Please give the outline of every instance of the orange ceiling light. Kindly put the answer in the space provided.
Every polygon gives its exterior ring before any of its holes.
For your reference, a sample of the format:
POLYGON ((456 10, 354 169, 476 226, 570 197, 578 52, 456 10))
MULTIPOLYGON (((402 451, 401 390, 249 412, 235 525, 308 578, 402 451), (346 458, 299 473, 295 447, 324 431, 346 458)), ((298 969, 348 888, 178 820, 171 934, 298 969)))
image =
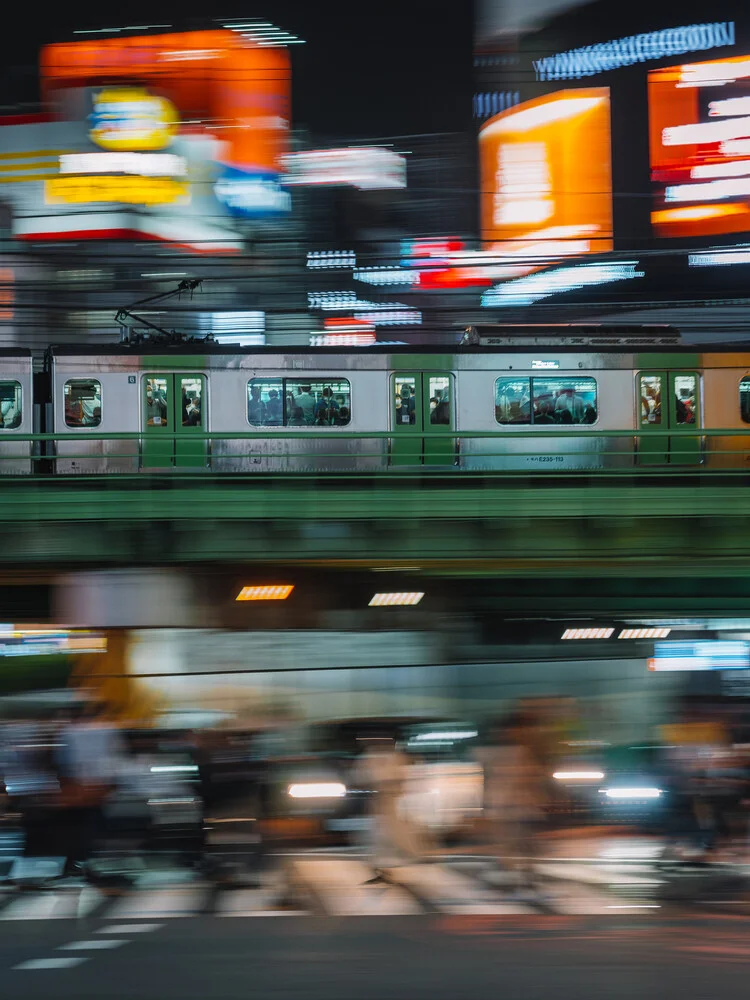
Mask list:
POLYGON ((241 589, 235 600, 241 601, 286 600, 294 589, 294 585, 264 585, 262 586, 246 586, 241 589))

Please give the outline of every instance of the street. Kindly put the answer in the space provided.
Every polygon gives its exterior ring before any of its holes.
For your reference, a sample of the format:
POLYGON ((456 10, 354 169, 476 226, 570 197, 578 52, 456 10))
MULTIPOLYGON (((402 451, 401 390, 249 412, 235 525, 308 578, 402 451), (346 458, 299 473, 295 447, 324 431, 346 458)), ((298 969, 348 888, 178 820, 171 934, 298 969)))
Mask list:
POLYGON ((629 860, 604 860, 621 843, 606 839, 588 844, 588 858, 572 856, 584 843, 568 841, 537 866, 542 888, 537 897, 514 894, 484 859, 449 855, 433 863, 388 869, 385 882, 368 884, 373 871, 358 851, 291 851, 273 856, 256 884, 221 889, 174 870, 143 871, 130 889, 68 885, 19 888, 7 882, 0 891, 0 974, 4 998, 68 997, 227 998, 252 996, 342 998, 504 996, 578 998, 744 996, 750 909, 745 892, 732 892, 729 873, 666 875, 644 857, 651 845, 633 840, 629 860), (698 881, 705 891, 695 899, 698 881))
POLYGON ((5 923, 0 940, 3 994, 8 999, 45 997, 172 998, 306 997, 333 1000, 396 998, 514 997, 609 998, 655 997, 688 999, 716 995, 737 999, 746 995, 745 971, 750 952, 745 919, 699 917, 621 916, 607 918, 564 916, 425 915, 353 920, 310 916, 266 917, 226 920, 198 917, 150 923, 98 920, 5 923))

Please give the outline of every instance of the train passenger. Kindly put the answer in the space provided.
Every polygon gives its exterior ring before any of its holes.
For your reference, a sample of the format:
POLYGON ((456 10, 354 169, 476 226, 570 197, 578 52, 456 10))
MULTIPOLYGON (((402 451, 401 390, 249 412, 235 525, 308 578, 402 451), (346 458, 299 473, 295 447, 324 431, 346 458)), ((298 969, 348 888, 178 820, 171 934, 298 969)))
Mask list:
POLYGON ((248 419, 251 424, 258 425, 264 425, 266 416, 266 405, 261 398, 261 385, 253 384, 250 391, 251 393, 248 403, 248 419))
POLYGON ((569 411, 572 420, 564 422, 581 423, 584 412, 584 404, 583 400, 573 388, 564 388, 558 395, 555 406, 556 411, 560 412, 569 411))
POLYGON ((314 416, 316 424, 330 424, 334 422, 335 416, 339 409, 339 405, 333 397, 332 391, 330 387, 324 387, 322 394, 322 398, 315 404, 314 411, 314 416))
POLYGON ((435 408, 430 415, 430 424, 445 425, 450 425, 450 410, 449 389, 445 388, 442 392, 441 396, 435 408))
POLYGON ((339 409, 336 421, 335 421, 337 425, 342 426, 349 424, 350 420, 350 412, 348 407, 343 406, 339 409))
POLYGON ((283 421, 282 405, 282 401, 278 391, 274 388, 269 391, 268 396, 268 401, 266 405, 266 424, 270 426, 281 426, 283 421))
POLYGON ((692 424, 695 423, 695 401, 687 388, 680 389, 680 397, 676 400, 677 406, 677 419, 678 423, 692 424))
POLYGON ((300 407, 292 403, 290 406, 291 417, 289 421, 289 426, 301 426, 305 424, 304 412, 300 407))
POLYGON ((402 385, 397 403, 398 414, 397 415, 397 420, 399 424, 414 424, 416 417, 415 407, 416 405, 416 397, 411 394, 410 389, 408 385, 402 385))
POLYGON ((546 398, 539 401, 534 416, 534 424, 553 424, 555 421, 551 399, 546 398))
POLYGON ((187 404, 185 418, 183 422, 183 426, 199 426, 201 422, 201 410, 200 399, 194 396, 187 404))
POLYGON ((315 405, 315 399, 312 394, 310 385, 303 385, 295 399, 295 406, 302 410, 303 418, 305 424, 312 424, 314 415, 315 405))
POLYGON ((165 400, 160 395, 155 395, 151 390, 147 390, 147 422, 149 426, 160 425, 166 422, 167 409, 165 400))

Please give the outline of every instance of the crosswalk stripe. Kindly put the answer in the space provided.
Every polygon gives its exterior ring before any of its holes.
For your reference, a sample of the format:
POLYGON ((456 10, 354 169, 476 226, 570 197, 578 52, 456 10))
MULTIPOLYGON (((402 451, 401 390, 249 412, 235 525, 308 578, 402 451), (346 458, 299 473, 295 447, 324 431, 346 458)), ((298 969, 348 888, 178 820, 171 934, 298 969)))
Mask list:
POLYGON ((47 891, 21 894, 0 911, 0 921, 51 919, 72 919, 87 916, 104 903, 105 896, 95 888, 87 888, 80 891, 47 891))
POLYGON ((205 887, 192 887, 171 888, 154 891, 137 891, 117 901, 108 912, 108 917, 115 920, 150 918, 171 918, 197 916, 202 910, 209 896, 210 890, 205 887))
POLYGON ((645 878, 624 872, 591 865, 543 862, 535 866, 537 873, 554 879, 568 880, 595 885, 606 886, 613 885, 635 887, 652 887, 662 883, 660 878, 645 878))
POLYGON ((538 911, 522 903, 507 902, 497 898, 492 891, 481 886, 478 881, 438 864, 398 866, 389 870, 389 877, 399 884, 409 888, 417 897, 424 900, 432 907, 442 912, 484 914, 530 914, 538 911))
POLYGON ((273 909, 274 893, 264 889, 232 889, 224 892, 218 897, 215 910, 217 916, 253 916, 273 909))
POLYGON ((328 858, 319 855, 313 859, 297 859, 291 864, 297 879, 310 888, 328 914, 341 916, 356 915, 406 915, 424 912, 417 901, 402 889, 392 885, 366 884, 374 875, 373 869, 355 859, 344 859, 328 858))

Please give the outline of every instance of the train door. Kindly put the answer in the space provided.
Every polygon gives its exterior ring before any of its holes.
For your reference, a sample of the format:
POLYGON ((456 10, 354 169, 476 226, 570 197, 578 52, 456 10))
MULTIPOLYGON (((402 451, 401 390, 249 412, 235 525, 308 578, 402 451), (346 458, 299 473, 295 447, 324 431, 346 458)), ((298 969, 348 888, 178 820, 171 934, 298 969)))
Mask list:
POLYGON ((637 376, 638 408, 640 434, 637 447, 637 460, 639 465, 695 465, 701 463, 701 438, 688 433, 701 427, 700 384, 699 375, 695 372, 663 371, 642 371, 637 376))
POLYGON ((453 380, 452 373, 395 373, 391 378, 392 403, 391 408, 391 422, 394 436, 390 444, 390 465, 395 466, 442 466, 455 464, 456 444, 453 434, 455 427, 455 414, 453 380))
POLYGON ((142 424, 144 432, 141 456, 141 467, 145 469, 168 468, 205 468, 208 462, 208 447, 203 435, 207 428, 206 409, 205 376, 197 374, 159 374, 146 374, 142 381, 142 424))

